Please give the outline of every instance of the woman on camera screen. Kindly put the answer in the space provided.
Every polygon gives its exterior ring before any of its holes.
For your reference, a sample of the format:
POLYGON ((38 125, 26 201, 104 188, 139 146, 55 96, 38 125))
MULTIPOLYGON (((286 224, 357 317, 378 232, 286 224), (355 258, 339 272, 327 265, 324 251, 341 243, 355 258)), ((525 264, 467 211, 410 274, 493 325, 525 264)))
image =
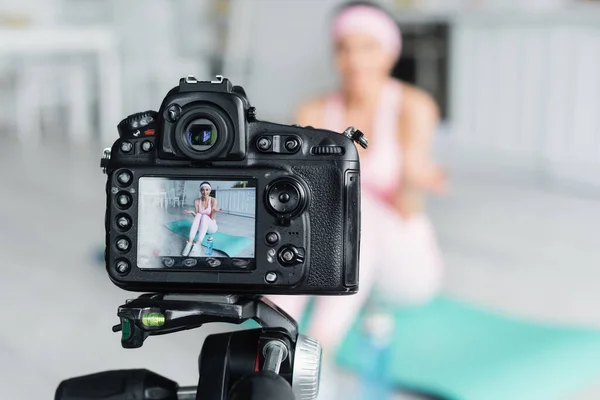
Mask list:
MULTIPOLYGON (((334 15, 331 26, 335 64, 341 86, 335 91, 305 102, 297 112, 296 123, 342 132, 347 126, 355 126, 364 132, 369 141, 368 149, 359 148, 361 168, 361 225, 360 292, 353 296, 315 298, 309 333, 322 342, 324 350, 331 351, 337 347, 374 285, 388 298, 398 304, 417 304, 427 301, 440 290, 443 266, 433 228, 424 210, 422 198, 424 192, 442 193, 445 189, 445 175, 440 167, 434 163, 430 155, 432 138, 438 122, 438 109, 433 99, 423 91, 389 76, 401 52, 401 33, 394 19, 386 12, 374 4, 358 2, 345 5, 334 15)), ((302 315, 306 302, 306 297, 276 297, 276 303, 297 319, 302 315)))
POLYGON ((202 182, 199 187, 200 197, 194 200, 194 210, 183 210, 184 214, 191 214, 195 217, 190 230, 188 242, 182 252, 182 256, 189 256, 195 246, 200 246, 206 234, 210 234, 214 233, 219 229, 215 217, 218 210, 217 205, 217 199, 210 196, 212 189, 209 182, 202 182), (194 240, 197 233, 199 235, 195 243, 194 240))

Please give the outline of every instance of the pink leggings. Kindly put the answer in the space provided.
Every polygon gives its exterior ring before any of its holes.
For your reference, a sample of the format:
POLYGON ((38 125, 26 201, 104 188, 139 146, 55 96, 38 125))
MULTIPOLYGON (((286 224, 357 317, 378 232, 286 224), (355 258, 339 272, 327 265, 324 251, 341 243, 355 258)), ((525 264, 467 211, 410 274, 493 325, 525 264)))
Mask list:
POLYGON ((217 231, 218 227, 215 220, 211 219, 209 215, 197 213, 195 217, 190 231, 189 237, 189 241, 192 242, 197 232, 199 232, 198 237, 197 243, 202 243, 203 238, 207 233, 211 234, 217 231))
MULTIPOLYGON (((386 297, 401 305, 419 304, 427 301, 437 294, 441 286, 443 266, 434 231, 429 219, 425 214, 416 215, 408 219, 401 218, 397 212, 368 193, 362 191, 361 212, 360 287, 358 294, 347 296, 322 296, 315 298, 315 305, 310 324, 309 334, 320 341, 325 351, 331 351, 337 347, 362 306, 374 285, 386 297)), ((297 320, 302 316, 308 300, 308 296, 269 296, 273 301, 297 320)))

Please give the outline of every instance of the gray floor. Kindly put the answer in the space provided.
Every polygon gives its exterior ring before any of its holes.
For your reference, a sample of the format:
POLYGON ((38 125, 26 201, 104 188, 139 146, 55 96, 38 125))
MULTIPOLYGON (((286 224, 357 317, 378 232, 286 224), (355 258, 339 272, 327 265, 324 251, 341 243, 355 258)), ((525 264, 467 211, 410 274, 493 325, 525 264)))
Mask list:
MULTIPOLYGON (((207 329, 184 332, 164 337, 150 338, 142 349, 125 350, 120 347, 119 335, 111 332, 111 326, 117 322, 115 310, 125 299, 136 296, 115 288, 92 257, 103 241, 104 199, 104 178, 99 167, 100 149, 60 147, 56 144, 41 144, 36 148, 25 148, 0 137, 0 254, 3 262, 0 283, 0 298, 4 323, 0 335, 0 391, 5 399, 49 399, 60 379, 106 369, 145 367, 187 384, 193 384, 197 378, 196 358, 207 329)), ((519 179, 476 176, 456 170, 451 193, 444 198, 430 200, 430 211, 437 228, 448 268, 445 292, 505 312, 534 319, 600 328, 600 289, 600 253, 598 249, 598 227, 600 223, 600 201, 546 188, 535 187, 519 179)), ((600 399, 600 380, 596 386, 584 391, 572 400, 600 399)))

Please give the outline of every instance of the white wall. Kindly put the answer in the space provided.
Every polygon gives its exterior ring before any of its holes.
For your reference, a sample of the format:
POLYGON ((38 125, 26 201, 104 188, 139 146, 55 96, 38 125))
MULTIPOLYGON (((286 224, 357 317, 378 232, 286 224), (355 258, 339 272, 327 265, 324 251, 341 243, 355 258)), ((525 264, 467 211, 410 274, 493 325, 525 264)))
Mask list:
MULTIPOLYGON (((247 36, 247 46, 234 52, 228 59, 225 70, 226 75, 235 83, 245 87, 251 102, 256 107, 260 119, 282 122, 290 122, 296 105, 301 101, 334 85, 335 78, 331 68, 330 46, 327 21, 333 8, 342 0, 298 1, 259 0, 252 3, 251 11, 253 23, 249 26, 232 20, 234 35, 247 36), (241 27, 245 32, 235 32, 235 26, 241 27)), ((240 14, 238 18, 247 18, 248 14, 240 14)))
POLYGON ((218 201, 218 205, 225 213, 249 217, 255 217, 256 207, 256 188, 234 188, 232 189, 225 189, 216 191, 216 197, 218 201))
MULTIPOLYGON (((210 181, 214 196, 218 201, 218 207, 228 214, 241 215, 251 217, 255 216, 256 198, 256 188, 231 188, 236 182, 216 181, 210 181)), ((184 189, 185 197, 185 207, 193 206, 194 202, 199 196, 199 186, 201 181, 186 181, 184 189)))
POLYGON ((600 77, 600 18, 590 19, 583 16, 569 17, 563 15, 550 18, 520 18, 479 20, 473 19, 463 20, 456 24, 453 50, 452 103, 452 142, 462 152, 496 156, 506 162, 535 169, 547 179, 572 182, 584 185, 600 185, 600 77))
MULTIPOLYGON (((598 8, 577 8, 551 11, 571 1, 540 1, 527 7, 519 2, 504 5, 485 2, 494 12, 461 13, 435 16, 449 20, 454 29, 451 41, 450 115, 448 133, 442 136, 444 151, 455 152, 458 158, 474 157, 475 163, 495 163, 499 168, 510 167, 517 173, 523 172, 548 179, 590 186, 600 185, 600 102, 600 21, 598 8), (523 8, 530 10, 510 11, 506 8, 523 8)), ((244 86, 261 119, 290 122, 294 109, 300 101, 334 86, 336 79, 332 70, 327 20, 333 7, 340 1, 291 1, 261 0, 253 3, 253 24, 245 28, 247 48, 231 58, 226 70, 234 82, 244 86)))

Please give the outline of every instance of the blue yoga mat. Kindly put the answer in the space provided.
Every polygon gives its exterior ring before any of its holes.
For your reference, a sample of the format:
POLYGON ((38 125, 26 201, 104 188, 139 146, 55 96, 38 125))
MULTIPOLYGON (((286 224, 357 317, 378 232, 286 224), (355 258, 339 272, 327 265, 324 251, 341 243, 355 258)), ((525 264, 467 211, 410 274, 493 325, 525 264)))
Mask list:
MULTIPOLYGON (((395 331, 390 351, 391 364, 386 371, 380 371, 385 380, 394 385, 436 395, 448 400, 541 400, 566 399, 589 386, 600 385, 600 331, 573 328, 538 323, 512 318, 448 298, 439 298, 424 306, 411 309, 399 309, 392 312, 395 323, 395 331)), ((359 371, 361 366, 361 335, 359 317, 340 348, 337 359, 341 366, 354 371, 359 371)))
MULTIPOLYGON (((253 243, 252 239, 247 237, 231 235, 217 231, 217 232, 205 236, 202 242, 202 246, 207 246, 207 236, 213 236, 213 248, 222 252, 231 257, 235 257, 253 243)), ((185 238, 189 237, 190 230, 193 222, 189 220, 178 220, 165 224, 169 230, 185 238)), ((198 234, 196 234, 195 241, 198 237, 198 234)))

